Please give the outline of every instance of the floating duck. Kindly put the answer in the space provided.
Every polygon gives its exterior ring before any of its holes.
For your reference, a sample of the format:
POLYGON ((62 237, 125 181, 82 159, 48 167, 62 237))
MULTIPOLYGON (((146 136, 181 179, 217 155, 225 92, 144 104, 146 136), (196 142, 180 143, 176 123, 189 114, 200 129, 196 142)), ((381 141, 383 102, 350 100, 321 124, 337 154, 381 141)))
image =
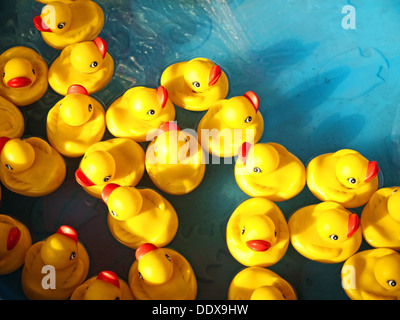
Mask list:
POLYGON ((287 200, 294 197, 304 188, 306 181, 305 168, 302 162, 294 155, 281 145, 276 143, 258 143, 254 145, 245 142, 239 150, 239 157, 236 162, 234 172, 236 181, 241 190, 250 196, 255 197, 264 197, 275 202, 287 200))
POLYGON ((90 95, 100 90, 111 80, 114 70, 114 62, 111 56, 107 51, 107 45, 105 41, 99 37, 91 41, 85 41, 69 45, 63 49, 61 53, 52 64, 49 70, 48 81, 53 90, 62 95, 66 95, 69 87, 72 85, 78 84, 86 88, 90 95))
POLYGON ((22 46, 18 46, 9 49, 0 55, 0 71, 3 76, 3 81, 0 81, 0 95, 8 100, 17 106, 25 106, 33 103, 37 101, 46 93, 48 86, 48 68, 47 64, 41 56, 35 50, 22 46))
POLYGON ((341 270, 342 285, 349 298, 353 300, 400 300, 400 254, 392 249, 388 248, 378 248, 361 251, 355 254, 345 261, 341 270))
POLYGON ((51 193, 57 189, 63 182, 66 174, 66 166, 64 160, 61 155, 44 140, 37 137, 32 137, 25 139, 0 137, 0 180, 6 188, 14 192, 25 196, 36 197, 43 196, 51 193))
POLYGON ((76 288, 83 283, 87 276, 89 267, 89 257, 87 252, 83 245, 78 241, 78 237, 76 231, 69 226, 62 225, 56 233, 43 240, 36 243, 29 249, 26 255, 25 262, 22 272, 22 289, 29 300, 63 300, 68 299, 76 288))
POLYGON ((228 248, 233 257, 239 262, 246 266, 251 266, 266 267, 275 264, 283 257, 287 250, 289 243, 289 229, 287 223, 283 214, 277 205, 271 201, 265 198, 251 198, 241 203, 235 210, 230 217, 227 224, 226 233, 226 239, 228 248))
POLYGON ((246 142, 253 144, 257 143, 260 139, 263 133, 264 127, 263 117, 259 111, 259 100, 257 95, 253 91, 249 91, 242 96, 238 96, 227 99, 220 100, 211 106, 198 125, 197 133, 200 142, 205 151, 217 157, 232 157, 237 155, 240 147, 246 142))
POLYGON ((290 218, 288 223, 290 232, 290 239, 293 246, 299 253, 309 259, 323 263, 338 263, 344 261, 358 251, 362 241, 362 235, 360 227, 360 220, 356 214, 351 212, 339 204, 331 201, 327 201, 319 204, 306 206, 296 211, 290 218))
POLYGON ((0 275, 10 274, 20 268, 24 263, 26 254, 28 250, 32 245, 32 241, 30 233, 26 226, 17 220, 7 215, 0 214, 0 275))
POLYGON ((378 174, 379 168, 376 161, 369 161, 358 152, 350 149, 343 149, 333 153, 329 153, 320 155, 311 160, 306 168, 307 184, 310 190, 316 197, 322 201, 335 201, 347 208, 352 208, 364 205, 378 188, 378 174))
POLYGON ((139 144, 132 140, 125 138, 116 138, 98 142, 89 147, 86 151, 75 174, 76 179, 86 192, 100 200, 102 197, 101 193, 106 184, 111 183, 115 183, 124 186, 136 186, 144 174, 145 166, 145 154, 143 149, 139 144))
POLYGON ((23 135, 25 124, 24 118, 20 110, 12 103, 6 99, 0 96, 0 136, 11 138, 19 138, 23 135))
POLYGON ((128 90, 119 98, 112 103, 107 110, 106 116, 107 128, 114 136, 119 137, 131 138, 135 141, 140 142, 148 141, 150 137, 154 136, 154 132, 164 123, 175 120, 175 108, 168 97, 168 93, 164 87, 160 86, 156 89, 139 86, 128 90))
POLYGON ((146 152, 146 169, 152 181, 158 188, 167 193, 177 195, 187 194, 196 188, 201 182, 204 176, 205 170, 205 155, 195 136, 191 135, 189 132, 181 131, 175 123, 167 122, 160 127, 157 136, 149 145, 146 152))
POLYGON ((104 25, 104 14, 100 6, 93 1, 49 1, 47 5, 43 7, 40 15, 34 18, 34 24, 37 30, 41 32, 42 37, 45 42, 52 47, 60 50, 64 48, 68 45, 88 40, 92 40, 98 36, 104 25))
POLYGON ((277 274, 272 271, 265 268, 257 267, 249 267, 242 270, 235 276, 230 284, 228 292, 228 300, 297 300, 295 291, 289 283, 277 274))
POLYGON ((84 282, 84 283, 75 289, 70 298, 70 300, 132 300, 134 299, 130 289, 126 282, 118 278, 118 276, 112 271, 107 270, 101 272, 96 276, 92 277, 84 282))
POLYGON ((188 261, 180 254, 174 250, 166 248, 159 248, 152 244, 147 243, 140 246, 136 251, 135 255, 136 259, 129 270, 128 282, 135 299, 140 300, 195 300, 197 293, 197 281, 192 268, 188 261))
POLYGON ((83 87, 79 85, 74 85, 69 88, 66 96, 55 104, 55 105, 48 113, 46 126, 48 139, 50 143, 58 152, 67 157, 77 157, 82 156, 91 145, 102 140, 106 127, 104 107, 95 99, 89 96, 87 90, 83 87))
POLYGON ((393 249, 397 251, 400 250, 400 191, 400 187, 386 187, 378 190, 373 194, 368 202, 363 209, 361 216, 361 229, 365 240, 373 247, 384 247, 393 249))
POLYGON ((112 234, 118 241, 127 246, 136 249, 142 244, 150 242, 159 247, 165 246, 173 240, 178 228, 178 218, 175 210, 171 204, 163 197, 158 193, 150 189, 139 189, 132 187, 121 186, 112 183, 106 185, 102 192, 102 198, 109 208, 108 225, 112 234))
POLYGON ((210 60, 205 58, 196 58, 189 61, 181 62, 176 63, 166 68, 162 74, 161 79, 161 85, 165 87, 170 94, 170 98, 175 105, 188 110, 197 111, 203 111, 208 109, 215 102, 226 97, 229 89, 229 85, 227 77, 220 67, 210 60))

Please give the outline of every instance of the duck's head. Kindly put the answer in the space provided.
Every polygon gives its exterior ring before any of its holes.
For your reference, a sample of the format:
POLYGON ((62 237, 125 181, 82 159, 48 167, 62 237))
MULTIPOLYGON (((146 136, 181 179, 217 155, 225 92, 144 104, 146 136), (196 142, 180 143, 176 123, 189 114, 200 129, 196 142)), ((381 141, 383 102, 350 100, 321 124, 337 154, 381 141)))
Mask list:
POLYGON ((138 247, 135 253, 136 260, 138 261, 138 268, 139 276, 146 284, 153 285, 159 285, 168 282, 171 278, 173 274, 173 265, 172 258, 167 254, 165 250, 154 245, 149 243, 145 243, 138 247))
POLYGON ((14 249, 17 245, 21 237, 21 230, 16 226, 12 224, 3 222, 0 222, 0 259, 4 256, 6 255, 14 249))
POLYGON ((391 217, 396 220, 400 222, 400 193, 398 189, 395 189, 392 194, 388 197, 387 202, 387 209, 391 217))
POLYGON ((226 124, 232 128, 242 129, 247 127, 254 122, 259 108, 259 99, 257 95, 252 91, 248 91, 242 96, 238 96, 228 99, 223 107, 222 112, 222 118, 225 124, 226 124))
POLYGON ((4 64, 3 75, 3 82, 7 87, 12 88, 23 88, 28 87, 35 83, 37 76, 36 72, 32 64, 28 59, 24 58, 17 57, 11 59, 4 64))
POLYGON ((5 167, 9 172, 22 172, 29 169, 33 164, 35 160, 35 152, 33 147, 29 143, 24 140, 15 138, 16 139, 11 139, 4 137, 0 137, 0 159, 1 165, 5 167))
POLYGON ((47 265, 52 265, 56 269, 63 269, 70 266, 75 263, 78 255, 78 239, 77 234, 75 230, 69 226, 63 225, 58 230, 56 233, 48 237, 44 242, 41 249, 40 254, 43 262, 47 265))
POLYGON ((62 34, 68 30, 71 24, 72 20, 72 13, 70 7, 64 2, 59 1, 55 1, 48 4, 43 7, 40 15, 34 18, 34 24, 37 30, 41 32, 51 32, 57 34, 62 34))
POLYGON ((144 87, 140 89, 133 95, 130 100, 130 105, 132 110, 139 119, 147 121, 150 121, 157 118, 162 112, 168 103, 171 104, 173 103, 168 100, 168 91, 162 86, 160 86, 156 89, 148 88, 144 87))
POLYGON ((68 88, 67 94, 60 102, 59 109, 60 116, 65 123, 71 126, 79 126, 83 125, 89 121, 93 114, 93 110, 94 106, 92 100, 89 96, 87 90, 83 86, 79 85, 73 85, 68 88))
POLYGON ((339 204, 334 202, 323 202, 316 206, 315 210, 318 211, 316 223, 316 228, 321 240, 325 241, 333 245, 339 244, 353 236, 359 228, 360 224, 360 220, 357 214, 350 212, 339 204))
POLYGON ((102 68, 104 59, 106 55, 107 51, 107 45, 105 41, 99 37, 98 37, 91 41, 87 41, 81 42, 75 45, 71 51, 70 56, 70 60, 72 65, 77 71, 82 73, 89 74, 96 72, 102 68))
POLYGON ((365 158, 359 153, 350 151, 350 152, 339 157, 335 168, 336 176, 340 183, 344 186, 348 188, 357 188, 367 183, 377 176, 379 169, 378 165, 376 161, 369 161, 365 158))
POLYGON ((269 217, 265 215, 252 215, 245 220, 240 226, 241 238, 242 243, 246 245, 250 249, 257 252, 262 252, 266 251, 276 243, 277 237, 277 232, 275 224, 273 220, 269 217))
POLYGON ((183 76, 186 83, 188 87, 192 89, 192 91, 198 93, 205 92, 211 88, 212 86, 216 85, 222 73, 221 68, 217 65, 216 65, 211 61, 207 59, 201 58, 196 58, 187 62, 185 67, 183 76))
POLYGON ((261 286, 254 290, 250 298, 252 300, 285 300, 285 298, 281 291, 277 288, 273 286, 261 286))
POLYGON ((258 143, 252 146, 249 142, 244 142, 240 148, 238 154, 241 160, 242 164, 246 167, 248 174, 252 174, 255 179, 259 179, 266 175, 267 175, 274 171, 279 167, 280 157, 278 152, 272 145, 264 143, 258 143))
POLYGON ((121 300, 121 292, 120 288, 119 279, 117 275, 114 272, 106 270, 108 271, 103 271, 99 273, 95 280, 89 284, 83 296, 84 300, 121 300))
POLYGON ((137 215, 140 211, 142 207, 143 203, 143 198, 139 191, 136 188, 132 187, 121 186, 117 184, 111 183, 105 186, 102 191, 102 197, 103 201, 107 204, 109 211, 112 217, 116 219, 121 221, 125 221, 137 215))
POLYGON ((75 173, 76 180, 80 185, 84 187, 88 187, 98 185, 104 185, 112 181, 115 175, 116 169, 116 164, 115 160, 109 152, 99 150, 91 152, 84 156, 81 162, 80 166, 75 173))
POLYGON ((394 251, 393 253, 384 256, 378 259, 374 267, 374 274, 376 279, 379 284, 391 294, 400 292, 400 254, 394 251))

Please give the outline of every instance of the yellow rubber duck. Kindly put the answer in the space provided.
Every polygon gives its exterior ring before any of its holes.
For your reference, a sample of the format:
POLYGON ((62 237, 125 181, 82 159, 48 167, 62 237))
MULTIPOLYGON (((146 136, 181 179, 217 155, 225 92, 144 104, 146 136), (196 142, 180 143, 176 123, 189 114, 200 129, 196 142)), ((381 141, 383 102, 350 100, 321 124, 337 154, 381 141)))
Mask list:
POLYGON ((20 110, 12 103, 6 99, 0 96, 0 136, 11 138, 20 138, 23 134, 25 126, 25 121, 23 116, 20 110))
POLYGON ((264 197, 275 202, 283 201, 292 198, 302 191, 306 182, 305 168, 302 162, 282 145, 275 143, 259 143, 252 145, 246 142, 244 143, 239 151, 239 156, 236 162, 234 172, 236 181, 241 190, 250 196, 255 197, 264 197))
POLYGON ((205 58, 195 58, 189 61, 180 62, 173 64, 166 68, 162 74, 160 82, 166 88, 170 95, 170 98, 174 104, 182 108, 193 111, 203 111, 208 109, 210 105, 221 99, 223 99, 227 96, 229 89, 228 79, 226 75, 219 66, 210 60, 205 58))
POLYGON ((364 205, 378 188, 378 174, 379 168, 376 161, 369 161, 358 152, 350 149, 343 149, 336 152, 319 155, 311 160, 306 168, 307 182, 308 187, 313 194, 322 201, 335 201, 347 208, 352 208, 364 205))
POLYGON ((118 241, 127 246, 136 249, 142 244, 151 242, 158 247, 164 246, 171 242, 174 238, 178 228, 178 218, 175 210, 171 204, 163 197, 158 193, 150 189, 138 189, 134 187, 121 186, 111 183, 105 186, 102 192, 103 201, 107 204, 109 210, 108 221, 109 228, 112 234, 118 241))
POLYGON ((195 300, 197 293, 197 281, 192 268, 188 261, 180 254, 174 250, 167 248, 159 248, 152 244, 147 243, 140 246, 136 251, 135 255, 136 259, 129 270, 128 282, 135 299, 140 300, 195 300))
POLYGON ((181 131, 175 123, 168 122, 159 127, 158 134, 155 138, 149 145, 146 152, 146 169, 151 179, 156 186, 163 191, 170 194, 177 195, 187 194, 195 189, 201 182, 204 176, 205 170, 205 155, 195 136, 186 131, 181 131))
POLYGON ((49 68, 48 81, 53 90, 62 95, 66 96, 69 86, 79 84, 86 88, 90 95, 100 90, 109 83, 114 73, 114 62, 112 57, 107 51, 107 43, 98 36, 92 41, 85 41, 69 45, 62 50, 60 55, 56 59, 49 68))
POLYGON ((57 189, 63 182, 66 174, 66 165, 62 156, 43 139, 36 137, 32 137, 25 139, 0 137, 0 179, 4 186, 11 191, 25 196, 36 197, 43 196, 51 193, 57 189))
POLYGON ((47 44, 56 49, 61 50, 68 45, 88 40, 92 40, 98 36, 104 25, 104 14, 100 6, 93 1, 51 1, 43 7, 40 15, 34 18, 34 24, 37 30, 40 31, 43 39, 47 44))
POLYGON ((70 298, 70 300, 134 300, 132 293, 127 283, 121 280, 113 271, 107 270, 101 272, 96 276, 92 277, 84 282, 84 283, 75 289, 70 298))
POLYGON ((168 96, 167 90, 162 85, 156 89, 139 86, 128 90, 119 98, 112 103, 107 110, 106 115, 106 119, 107 127, 111 134, 117 137, 121 137, 130 138, 138 142, 144 142, 150 140, 149 137, 153 137, 156 130, 164 123, 175 120, 175 108, 168 96))
POLYGON ((220 100, 211 106, 198 125, 197 133, 200 142, 205 151, 217 157, 232 157, 237 155, 242 144, 246 142, 253 144, 257 143, 260 139, 263 133, 264 127, 263 117, 259 111, 259 98, 254 92, 248 91, 242 96, 238 96, 227 99, 220 100))
POLYGON ((0 214, 0 275, 10 274, 20 268, 24 264, 27 251, 32 246, 32 241, 30 233, 26 226, 19 221, 7 215, 0 214))
POLYGON ((368 202, 363 209, 361 216, 361 229, 365 240, 373 247, 384 247, 393 249, 397 251, 400 250, 400 236, 399 232, 400 228, 400 187, 386 187, 378 190, 373 194, 368 202))
POLYGON ((29 300, 62 300, 69 299, 75 289, 84 282, 87 276, 89 267, 89 256, 84 246, 78 240, 77 232, 69 226, 63 225, 58 229, 56 233, 50 236, 46 239, 35 243, 27 252, 21 278, 23 291, 29 300))
POLYGON ((105 114, 103 106, 95 99, 89 96, 87 90, 83 87, 79 85, 74 85, 69 88, 66 96, 55 104, 55 106, 48 112, 46 125, 47 135, 49 142, 58 152, 67 157, 77 157, 82 156, 91 145, 100 141, 103 137, 106 129, 105 114))
POLYGON ((228 248, 233 257, 239 262, 246 266, 251 266, 266 267, 275 264, 283 257, 287 250, 289 243, 289 229, 285 217, 277 205, 268 199, 259 197, 260 198, 251 198, 243 202, 237 207, 228 220, 226 231, 226 239, 228 248))
POLYGON ((17 46, 7 50, 0 55, 0 71, 2 74, 3 78, 0 82, 0 95, 8 100, 17 106, 25 106, 33 103, 39 100, 46 92, 48 88, 48 65, 40 55, 33 49, 22 46, 17 46))
POLYGON ((357 214, 351 212, 339 204, 331 201, 327 201, 319 204, 306 206, 296 211, 290 218, 288 223, 290 232, 290 239, 293 246, 297 251, 308 259, 324 263, 338 263, 344 261, 358 251, 362 241, 362 235, 360 225, 360 220, 357 214))
POLYGON ((400 300, 400 254, 392 249, 388 248, 377 248, 358 252, 350 257, 343 265, 341 273, 342 285, 349 298, 353 300, 400 300))
POLYGON ((240 271, 233 279, 230 284, 228 292, 228 300, 298 300, 295 292, 291 285, 284 279, 274 272, 265 268, 257 267, 249 267, 240 271))
POLYGON ((115 183, 124 186, 136 186, 144 174, 145 166, 145 153, 142 147, 134 141, 126 138, 116 138, 98 142, 89 147, 85 153, 75 174, 76 179, 86 192, 99 199, 102 199, 102 189, 109 183, 115 183))

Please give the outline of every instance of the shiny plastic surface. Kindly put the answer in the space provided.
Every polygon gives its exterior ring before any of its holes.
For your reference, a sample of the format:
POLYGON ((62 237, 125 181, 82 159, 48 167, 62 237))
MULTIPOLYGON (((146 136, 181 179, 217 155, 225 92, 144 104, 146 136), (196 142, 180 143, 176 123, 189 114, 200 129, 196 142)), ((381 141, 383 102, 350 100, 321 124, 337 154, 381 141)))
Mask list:
MULTIPOLYGON (((318 155, 346 148, 357 150, 367 158, 379 162, 381 186, 398 185, 400 177, 399 126, 400 115, 398 111, 400 67, 398 32, 400 28, 400 3, 396 0, 379 1, 373 0, 280 1, 250 0, 193 1, 97 0, 105 13, 105 26, 99 36, 108 42, 108 51, 116 63, 112 81, 93 96, 107 107, 129 88, 140 85, 158 88, 163 69, 172 64, 198 57, 207 57, 219 65, 229 79, 228 98, 250 91, 257 93, 261 102, 259 110, 263 115, 265 127, 261 142, 274 142, 282 144, 305 164, 318 155), (346 12, 341 11, 347 4, 356 10, 356 29, 347 28, 346 12)), ((183 255, 191 264, 198 280, 198 299, 226 299, 229 285, 235 275, 244 267, 230 255, 225 241, 226 224, 231 214, 240 203, 249 198, 235 183, 234 164, 210 156, 203 181, 192 193, 176 196, 162 193, 175 208, 179 218, 179 230, 169 246, 183 255)), ((134 250, 123 246, 112 237, 107 226, 107 207, 102 200, 90 196, 76 183, 74 175, 81 159, 67 159, 67 178, 57 191, 45 197, 31 198, 14 194, 2 186, 1 213, 15 216, 30 229, 34 243, 57 231, 59 225, 68 224, 76 229, 89 254, 91 262, 88 278, 104 270, 111 270, 127 282, 129 268, 135 259, 134 250)), ((305 259, 290 244, 285 256, 269 269, 277 273, 295 288, 298 299, 348 299, 341 285, 340 274, 342 263, 324 264, 305 259)), ((39 14, 43 4, 30 0, 0 1, 0 52, 20 44, 36 49, 50 66, 60 52, 45 44, 32 19, 39 14)), ((61 97, 50 88, 41 100, 23 109, 26 125, 24 135, 46 137, 46 119, 48 111, 61 97)), ((0 277, 0 296, 4 299, 24 299, 20 281, 21 273, 0 277)), ((305 188, 296 197, 278 204, 287 219, 299 208, 320 202, 305 188)), ((192 112, 176 107, 179 128, 195 128, 205 112, 192 112)), ((138 185, 155 188, 146 173, 138 185)), ((360 250, 370 247, 363 241, 360 250)), ((362 207, 353 211, 360 214, 362 207)), ((113 138, 107 132, 105 138, 113 138)))

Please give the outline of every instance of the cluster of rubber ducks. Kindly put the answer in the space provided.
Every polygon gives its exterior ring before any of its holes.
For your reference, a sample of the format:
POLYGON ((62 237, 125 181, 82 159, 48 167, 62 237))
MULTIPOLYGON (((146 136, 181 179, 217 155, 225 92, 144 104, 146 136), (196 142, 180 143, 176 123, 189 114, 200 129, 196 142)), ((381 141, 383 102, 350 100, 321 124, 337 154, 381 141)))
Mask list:
POLYGON ((236 208, 227 222, 226 241, 229 251, 235 259, 246 267, 235 276, 229 288, 228 299, 297 299, 295 291, 288 282, 267 268, 281 260, 290 244, 306 258, 323 263, 344 262, 342 277, 351 284, 343 286, 350 299, 400 299, 400 239, 398 231, 400 226, 400 187, 378 189, 378 163, 368 160, 356 150, 345 149, 317 156, 305 166, 296 156, 279 143, 259 143, 265 128, 257 94, 253 90, 228 99, 229 84, 227 76, 220 66, 208 59, 200 57, 172 64, 163 71, 158 88, 138 86, 129 89, 106 108, 90 95, 106 86, 114 74, 114 60, 107 50, 107 43, 98 36, 104 25, 104 14, 101 8, 91 0, 69 1, 42 1, 45 5, 34 23, 46 43, 62 52, 49 67, 36 51, 25 47, 13 47, 0 55, 0 69, 4 73, 0 86, 0 181, 8 189, 23 196, 38 197, 52 193, 63 183, 66 173, 65 157, 82 157, 75 174, 77 183, 90 195, 103 201, 108 207, 108 227, 114 238, 124 245, 135 250, 135 260, 130 269, 127 284, 109 269, 87 280, 90 259, 75 230, 64 224, 51 236, 34 244, 28 229, 16 219, 0 214, 0 274, 8 274, 22 267, 22 287, 28 299, 196 299, 197 281, 191 265, 180 253, 166 247, 174 238, 178 228, 178 215, 171 203, 156 190, 137 187, 145 171, 158 189, 171 195, 185 195, 199 186, 205 174, 206 154, 224 158, 237 157, 233 174, 240 189, 251 197, 236 208), (63 97, 48 111, 46 129, 48 142, 38 137, 23 138, 24 120, 19 108, 41 99, 49 85, 63 97), (306 185, 321 203, 300 208, 287 221, 275 202, 285 201, 298 195, 306 185), (197 128, 197 136, 180 129, 175 121, 175 106, 192 111, 206 111, 197 128), (55 290, 43 289, 43 266, 54 266, 57 276, 55 290), (374 249, 358 252, 363 237, 374 249), (361 218, 349 209, 364 206, 361 218), (115 138, 102 140, 107 129, 115 138), (150 142, 145 151, 141 142, 150 142), (214 134, 203 135, 204 131, 214 134))

